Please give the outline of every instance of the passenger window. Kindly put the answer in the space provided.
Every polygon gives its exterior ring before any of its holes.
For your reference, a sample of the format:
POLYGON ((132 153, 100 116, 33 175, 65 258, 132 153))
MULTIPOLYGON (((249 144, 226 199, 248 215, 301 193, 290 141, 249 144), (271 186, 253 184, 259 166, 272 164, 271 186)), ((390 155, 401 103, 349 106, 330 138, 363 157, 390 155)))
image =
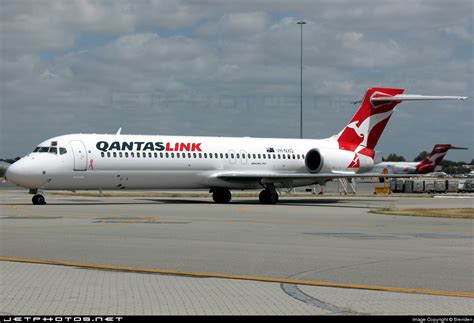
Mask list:
POLYGON ((282 153, 282 158, 285 159, 286 159, 285 155, 283 154, 282 153))
POLYGON ((171 153, 171 158, 174 158, 174 153, 171 153))
POLYGON ((188 153, 188 158, 190 159, 192 155, 190 154, 192 153, 188 153))
POLYGON ((169 158, 169 154, 167 153, 165 153, 165 157, 168 158, 169 158))
POLYGON ((158 155, 155 151, 154 156, 156 159, 158 156, 158 155))
POLYGON ((234 158, 234 154, 232 152, 230 155, 232 159, 234 158))
POLYGON ((257 156, 259 160, 261 157, 261 155, 259 154, 257 156))
POLYGON ((274 153, 273 158, 274 159, 276 159, 276 155, 274 153))
POLYGON ((148 157, 151 158, 152 158, 152 154, 153 153, 149 152, 148 157))
POLYGON ((202 158, 202 154, 200 153, 198 153, 199 158, 202 158))
POLYGON ((293 153, 292 158, 295 159, 295 155, 293 153))
POLYGON ((240 158, 239 154, 236 154, 236 158, 239 159, 240 158))
POLYGON ((223 153, 220 153, 220 158, 223 159, 223 153))
POLYGON ((211 153, 210 152, 209 157, 211 160, 213 157, 212 158, 213 154, 211 153))
POLYGON ((176 153, 176 157, 179 158, 180 158, 180 153, 176 153))
POLYGON ((207 153, 204 153, 204 158, 207 158, 207 153))
POLYGON ((130 154, 132 158, 135 157, 134 154, 134 152, 131 152, 130 154))
POLYGON ((226 159, 230 158, 229 157, 228 153, 226 153, 225 156, 226 159))
POLYGON ((266 155, 264 154, 262 154, 263 159, 266 159, 266 155))
POLYGON ((256 154, 253 154, 253 159, 256 159, 256 154))
POLYGON ((113 152, 113 156, 114 158, 118 156, 117 155, 116 152, 113 152))
POLYGON ((101 157, 104 157, 105 155, 105 153, 103 152, 101 152, 101 157))
POLYGON ((109 152, 107 152, 107 157, 111 158, 109 157, 111 157, 111 153, 109 152))
POLYGON ((128 152, 125 152, 125 157, 128 158, 129 156, 128 152))
POLYGON ((122 152, 119 152, 119 157, 121 157, 122 159, 123 155, 122 152))
POLYGON ((218 157, 218 153, 215 153, 214 156, 217 160, 218 157))
POLYGON ((163 153, 161 151, 159 155, 160 155, 160 158, 163 158, 163 153))
POLYGON ((193 158, 196 158, 197 156, 197 154, 195 153, 193 153, 193 158))
POLYGON ((142 157, 140 156, 140 152, 137 152, 137 158, 138 158, 142 157))

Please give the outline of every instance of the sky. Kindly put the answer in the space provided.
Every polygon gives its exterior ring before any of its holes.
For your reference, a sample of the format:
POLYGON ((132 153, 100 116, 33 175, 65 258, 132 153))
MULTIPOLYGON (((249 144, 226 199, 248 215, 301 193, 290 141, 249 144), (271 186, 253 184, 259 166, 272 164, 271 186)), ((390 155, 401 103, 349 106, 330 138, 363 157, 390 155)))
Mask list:
POLYGON ((394 152, 412 161, 421 151, 430 151, 437 142, 469 147, 469 151, 451 151, 446 159, 471 161, 474 150, 473 28, 474 6, 471 0, 446 1, 306 0, 297 1, 221 0, 166 1, 158 0, 111 1, 73 0, 0 0, 0 159, 26 155, 47 138, 68 133, 114 133, 121 127, 123 134, 275 137, 282 138, 298 138, 300 133, 300 26, 296 23, 303 19, 303 130, 305 138, 325 138, 337 133, 346 125, 357 109, 350 101, 360 100, 368 87, 401 87, 408 94, 469 96, 465 101, 406 102, 398 106, 377 146, 384 156, 394 152))

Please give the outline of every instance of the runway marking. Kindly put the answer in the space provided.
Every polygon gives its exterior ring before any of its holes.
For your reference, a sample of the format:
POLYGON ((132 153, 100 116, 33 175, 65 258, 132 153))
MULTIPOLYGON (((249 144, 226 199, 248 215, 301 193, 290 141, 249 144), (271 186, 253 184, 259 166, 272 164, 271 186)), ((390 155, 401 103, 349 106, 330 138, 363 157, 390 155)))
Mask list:
POLYGON ((143 268, 120 266, 114 266, 90 264, 85 264, 70 262, 39 260, 15 258, 0 258, 0 261, 49 265, 54 265, 104 270, 119 271, 147 273, 194 277, 207 278, 212 278, 231 279, 249 281, 303 285, 311 286, 344 288, 392 292, 396 292, 416 294, 422 294, 444 296, 463 297, 474 298, 474 293, 441 291, 405 288, 377 286, 367 285, 349 284, 326 282, 318 282, 276 278, 248 276, 217 274, 201 272, 186 272, 171 270, 147 268, 143 268))

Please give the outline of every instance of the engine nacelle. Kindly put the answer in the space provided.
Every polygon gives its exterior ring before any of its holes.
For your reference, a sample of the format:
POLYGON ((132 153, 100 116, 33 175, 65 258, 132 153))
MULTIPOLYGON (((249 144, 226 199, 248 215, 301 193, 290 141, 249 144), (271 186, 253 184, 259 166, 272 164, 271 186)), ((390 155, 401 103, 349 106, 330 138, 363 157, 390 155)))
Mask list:
POLYGON ((356 173, 369 171, 373 167, 374 163, 373 159, 364 155, 345 150, 324 148, 314 148, 309 150, 305 158, 305 165, 308 171, 312 173, 329 173, 332 171, 343 171, 347 172, 351 171, 356 173))

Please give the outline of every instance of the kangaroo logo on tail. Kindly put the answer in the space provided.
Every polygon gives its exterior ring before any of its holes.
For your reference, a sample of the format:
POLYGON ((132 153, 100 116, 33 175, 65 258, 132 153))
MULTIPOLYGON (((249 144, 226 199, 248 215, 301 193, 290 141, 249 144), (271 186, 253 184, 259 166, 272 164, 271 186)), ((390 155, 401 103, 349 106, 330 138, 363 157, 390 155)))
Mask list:
POLYGON ((390 100, 385 101, 383 100, 371 101, 375 98, 393 97, 395 95, 403 93, 404 89, 380 88, 369 88, 359 109, 350 121, 348 125, 337 135, 337 139, 340 149, 351 151, 374 158, 374 149, 388 121, 391 116, 396 105, 401 102, 390 100))
POLYGON ((450 149, 460 149, 465 150, 468 148, 455 147, 450 144, 436 144, 433 148, 432 152, 424 159, 416 165, 417 172, 421 174, 427 173, 434 172, 436 168, 442 161, 445 156, 450 149))

